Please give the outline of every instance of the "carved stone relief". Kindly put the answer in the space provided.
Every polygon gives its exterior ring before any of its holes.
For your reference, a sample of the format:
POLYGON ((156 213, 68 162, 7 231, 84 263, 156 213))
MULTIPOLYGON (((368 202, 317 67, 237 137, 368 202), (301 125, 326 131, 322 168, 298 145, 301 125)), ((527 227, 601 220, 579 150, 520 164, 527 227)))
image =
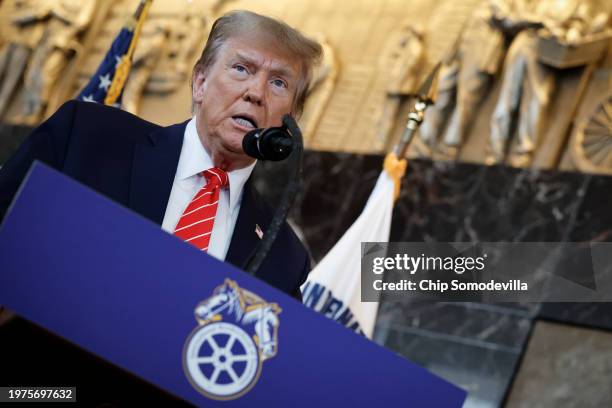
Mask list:
POLYGON ((18 116, 12 119, 13 122, 31 125, 39 122, 57 82, 69 60, 80 48, 81 35, 87 29, 95 14, 97 0, 78 1, 74 0, 32 0, 24 1, 10 0, 2 3, 0 7, 0 35, 2 42, 0 53, 0 115, 5 113, 15 92, 22 86, 23 93, 18 116))
POLYGON ((517 128, 517 136, 509 155, 510 164, 520 167, 528 166, 540 142, 543 129, 547 122, 548 108, 555 91, 557 70, 570 66, 597 62, 605 48, 588 53, 581 49, 591 43, 594 37, 600 38, 601 34, 608 30, 609 10, 596 1, 582 2, 568 0, 563 2, 557 1, 543 1, 535 3, 532 19, 539 18, 543 28, 523 30, 513 41, 505 59, 501 90, 491 121, 491 133, 489 162, 501 162, 505 156, 514 128, 517 128), (570 47, 583 56, 579 60, 567 52, 558 58, 545 52, 552 50, 551 41, 560 47, 570 47), (571 64, 567 63, 568 58, 575 61, 571 64))
MULTIPOLYGON (((604 0, 478 0, 426 2, 421 0, 361 2, 317 0, 302 1, 228 0, 203 0, 183 1, 157 0, 153 3, 134 56, 133 67, 123 95, 123 108, 161 124, 170 124, 189 115, 191 69, 204 45, 207 31, 216 17, 232 9, 246 9, 280 18, 320 41, 325 49, 322 66, 317 69, 301 121, 307 149, 376 153, 388 151, 403 129, 414 91, 434 65, 443 59, 437 103, 427 111, 425 121, 408 154, 444 160, 462 160, 518 166, 559 165, 554 157, 567 151, 575 168, 585 171, 608 172, 604 118, 609 109, 605 95, 588 93, 589 74, 597 68, 612 39, 611 18, 612 3, 604 0), (570 136, 571 119, 565 125, 551 116, 574 116, 588 104, 590 112, 596 112, 595 103, 587 98, 597 98, 600 112, 581 116, 570 136), (575 101, 559 104, 556 97, 571 95, 574 88, 575 101), (587 74, 570 76, 569 86, 564 72, 583 70, 587 74), (170 103, 174 108, 171 115, 165 107, 170 103)), ((109 0, 110 8, 94 7, 101 0, 5 0, 0 3, 0 113, 9 123, 36 124, 49 114, 87 82, 128 15, 132 14, 139 0, 109 0)))
POLYGON ((610 90, 602 96, 588 116, 579 120, 576 126, 575 132, 571 141, 570 148, 571 157, 578 170, 591 173, 602 173, 612 175, 612 92, 610 90))
POLYGON ((323 51, 322 60, 313 73, 312 79, 308 93, 307 101, 299 121, 300 127, 302 131, 305 143, 308 143, 315 133, 317 125, 322 115, 325 111, 329 100, 332 94, 340 68, 337 59, 335 52, 331 44, 325 38, 321 33, 310 36, 315 39, 322 45, 323 51))

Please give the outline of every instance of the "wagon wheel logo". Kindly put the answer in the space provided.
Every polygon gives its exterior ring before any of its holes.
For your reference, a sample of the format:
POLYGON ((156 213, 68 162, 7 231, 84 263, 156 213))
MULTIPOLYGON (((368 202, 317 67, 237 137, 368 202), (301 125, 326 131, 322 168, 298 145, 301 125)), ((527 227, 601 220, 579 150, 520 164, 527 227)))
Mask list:
POLYGON ((248 392, 257 382, 262 370, 262 363, 277 354, 277 332, 279 324, 278 315, 281 311, 278 305, 265 302, 255 294, 242 289, 233 281, 226 279, 223 285, 216 288, 212 296, 198 304, 195 310, 196 319, 199 324, 187 338, 183 353, 183 367, 188 380, 195 389, 209 398, 220 400, 226 400, 238 398, 248 392))
POLYGON ((608 92, 595 105, 589 116, 583 118, 578 121, 575 132, 573 136, 570 152, 573 162, 579 170, 586 172, 595 173, 612 174, 612 93, 608 92))

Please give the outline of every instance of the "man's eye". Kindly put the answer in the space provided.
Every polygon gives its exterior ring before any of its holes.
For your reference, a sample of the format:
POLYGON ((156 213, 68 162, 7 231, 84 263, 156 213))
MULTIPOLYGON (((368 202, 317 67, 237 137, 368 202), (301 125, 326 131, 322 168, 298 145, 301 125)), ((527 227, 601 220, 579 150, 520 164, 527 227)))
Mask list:
POLYGON ((246 66, 245 68, 243 65, 234 65, 233 69, 234 68, 237 71, 242 73, 243 72, 247 72, 246 66))
POLYGON ((271 82, 276 86, 282 88, 287 88, 287 84, 282 80, 278 79, 276 79, 271 82))

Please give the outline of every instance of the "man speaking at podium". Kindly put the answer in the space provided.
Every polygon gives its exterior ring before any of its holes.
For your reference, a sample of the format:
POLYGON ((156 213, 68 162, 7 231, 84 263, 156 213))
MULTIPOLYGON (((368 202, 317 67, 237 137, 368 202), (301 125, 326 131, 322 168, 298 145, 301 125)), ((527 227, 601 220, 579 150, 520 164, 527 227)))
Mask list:
MULTIPOLYGON (((242 138, 251 129, 280 126, 283 114, 299 115, 303 107, 313 66, 321 57, 321 46, 282 22, 247 11, 234 11, 215 21, 201 57, 194 66, 192 80, 192 101, 194 117, 187 122, 163 128, 118 109, 93 103, 72 101, 65 104, 50 118, 36 129, 0 171, 0 214, 2 218, 34 159, 42 161, 160 225, 166 231, 219 259, 241 267, 261 238, 272 216, 272 211, 263 204, 251 184, 251 174, 256 160, 243 153, 242 138)), ((300 286, 305 280, 310 268, 308 253, 285 222, 274 245, 257 273, 258 278, 301 300, 300 286)))

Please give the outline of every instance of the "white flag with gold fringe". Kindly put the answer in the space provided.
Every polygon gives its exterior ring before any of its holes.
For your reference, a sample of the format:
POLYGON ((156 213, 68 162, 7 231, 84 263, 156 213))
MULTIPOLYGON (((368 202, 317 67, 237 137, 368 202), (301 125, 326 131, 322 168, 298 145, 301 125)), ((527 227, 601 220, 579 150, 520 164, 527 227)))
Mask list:
POLYGON ((315 267, 302 287, 303 303, 307 306, 338 322, 357 333, 365 334, 368 338, 372 338, 378 309, 378 302, 361 302, 361 242, 387 242, 389 239, 394 201, 399 194, 400 181, 406 171, 406 160, 398 160, 392 152, 386 157, 383 169, 362 213, 335 245, 315 267))

